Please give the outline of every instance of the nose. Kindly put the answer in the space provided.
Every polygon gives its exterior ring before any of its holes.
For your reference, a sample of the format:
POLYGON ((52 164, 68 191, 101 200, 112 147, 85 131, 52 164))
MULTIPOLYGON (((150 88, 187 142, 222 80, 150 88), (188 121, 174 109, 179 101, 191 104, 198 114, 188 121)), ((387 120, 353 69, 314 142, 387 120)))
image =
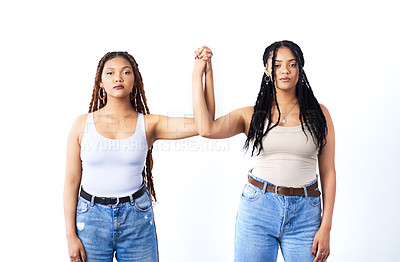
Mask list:
POLYGON ((115 74, 115 78, 114 81, 117 82, 123 82, 123 78, 122 78, 121 74, 115 74))
POLYGON ((284 74, 289 74, 289 70, 287 66, 285 64, 284 66, 283 64, 281 73, 284 74))

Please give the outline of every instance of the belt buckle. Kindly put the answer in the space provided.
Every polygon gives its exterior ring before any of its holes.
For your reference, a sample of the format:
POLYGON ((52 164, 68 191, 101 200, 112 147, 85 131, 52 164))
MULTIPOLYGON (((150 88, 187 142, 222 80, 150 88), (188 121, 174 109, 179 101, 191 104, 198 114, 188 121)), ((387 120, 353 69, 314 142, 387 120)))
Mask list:
POLYGON ((115 197, 109 198, 111 199, 117 199, 117 202, 114 204, 109 204, 112 206, 117 206, 119 203, 119 198, 117 197, 114 198, 115 197))
POLYGON ((280 195, 285 195, 283 194, 279 194, 278 192, 278 188, 285 188, 281 186, 275 186, 275 194, 279 196, 280 195))

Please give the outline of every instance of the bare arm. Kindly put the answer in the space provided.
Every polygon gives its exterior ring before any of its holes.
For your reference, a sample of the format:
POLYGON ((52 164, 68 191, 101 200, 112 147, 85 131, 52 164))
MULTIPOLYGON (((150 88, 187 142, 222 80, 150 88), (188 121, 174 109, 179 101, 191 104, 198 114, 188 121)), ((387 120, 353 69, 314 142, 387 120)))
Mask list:
POLYGON ((64 188, 64 211, 66 230, 70 259, 74 261, 80 259, 85 261, 86 258, 83 246, 76 234, 76 229, 75 225, 76 221, 76 210, 78 195, 81 179, 82 169, 80 155, 79 133, 83 132, 82 127, 82 120, 83 124, 87 116, 83 115, 75 120, 73 124, 68 138, 67 149, 66 170, 64 188))
POLYGON ((205 90, 204 90, 206 106, 209 113, 211 119, 214 120, 215 118, 215 99, 214 94, 213 73, 211 60, 211 56, 207 61, 206 65, 205 74, 205 90))
POLYGON ((321 252, 327 253, 328 256, 330 251, 329 243, 331 226, 332 226, 332 220, 336 190, 336 181, 335 158, 335 133, 333 123, 331 117, 327 108, 321 104, 321 108, 326 118, 328 131, 326 144, 323 148, 322 153, 318 157, 320 175, 322 191, 323 209, 323 216, 320 228, 315 237, 314 242, 313 251, 316 252, 317 256, 315 261, 325 261, 327 256, 322 259, 321 252))
POLYGON ((208 67, 207 61, 200 59, 196 59, 192 77, 193 99, 193 108, 195 119, 195 125, 197 130, 201 136, 209 138, 225 138, 233 136, 240 133, 247 133, 253 112, 253 107, 247 107, 238 109, 225 116, 221 117, 216 120, 212 119, 207 109, 207 99, 203 90, 203 73, 208 70, 205 68, 208 67))
POLYGON ((157 140, 162 139, 173 140, 185 138, 193 136, 198 135, 198 133, 194 125, 194 119, 185 117, 169 117, 161 115, 155 115, 149 114, 145 116, 147 140, 149 147, 157 140))
MULTIPOLYGON (((148 138, 148 144, 151 145, 158 139, 165 139, 172 140, 185 138, 198 135, 197 129, 194 124, 194 119, 185 117, 168 117, 160 115, 146 115, 146 127, 148 138)), ((197 59, 204 59, 207 63, 207 68, 205 71, 205 88, 204 92, 206 93, 205 98, 208 115, 213 121, 215 116, 215 103, 213 85, 213 76, 211 60, 212 54, 211 50, 208 47, 204 46, 196 50, 195 54, 197 59)))

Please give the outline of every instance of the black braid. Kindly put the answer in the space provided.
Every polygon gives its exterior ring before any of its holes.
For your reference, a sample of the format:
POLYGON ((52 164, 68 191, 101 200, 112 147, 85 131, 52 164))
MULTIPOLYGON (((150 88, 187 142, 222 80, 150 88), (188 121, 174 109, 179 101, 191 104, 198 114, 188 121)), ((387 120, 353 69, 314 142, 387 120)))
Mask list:
POLYGON ((280 121, 281 114, 276 95, 276 88, 274 84, 275 80, 275 61, 277 49, 284 46, 289 48, 294 56, 299 67, 299 78, 296 87, 296 94, 300 110, 299 117, 303 132, 308 138, 304 128, 304 123, 310 132, 319 149, 319 153, 322 153, 322 149, 326 142, 327 129, 326 120, 321 108, 317 100, 314 95, 303 68, 304 64, 304 59, 302 51, 298 45, 290 41, 284 40, 272 44, 266 48, 263 57, 264 68, 272 54, 272 71, 271 80, 267 83, 265 79, 266 74, 264 73, 259 93, 254 107, 254 111, 245 144, 244 149, 248 150, 251 141, 253 141, 252 157, 256 148, 258 149, 257 156, 263 148, 262 141, 263 137, 272 129, 276 127, 280 121), (278 111, 278 119, 277 123, 271 126, 272 120, 272 112, 273 98, 278 111), (268 125, 264 133, 265 121, 268 118, 268 125))

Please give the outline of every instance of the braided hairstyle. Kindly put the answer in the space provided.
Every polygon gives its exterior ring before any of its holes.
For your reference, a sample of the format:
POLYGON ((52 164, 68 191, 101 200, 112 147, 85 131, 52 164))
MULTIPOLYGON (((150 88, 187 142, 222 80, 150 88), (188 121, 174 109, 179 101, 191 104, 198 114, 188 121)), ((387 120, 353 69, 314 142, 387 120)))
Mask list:
POLYGON ((304 61, 303 53, 298 45, 290 41, 284 40, 272 44, 266 48, 263 57, 264 68, 266 67, 268 59, 272 56, 272 71, 270 81, 266 81, 268 77, 265 72, 262 79, 261 86, 254 108, 254 111, 245 144, 243 149, 248 150, 251 141, 254 140, 252 152, 251 156, 253 156, 255 149, 258 149, 258 156, 263 148, 262 138, 267 135, 269 131, 277 126, 281 118, 281 114, 278 102, 276 97, 275 76, 275 62, 277 50, 282 47, 286 47, 290 49, 296 60, 299 70, 299 78, 296 87, 296 95, 300 109, 299 114, 299 118, 302 129, 308 140, 304 127, 304 123, 310 132, 319 149, 321 155, 323 146, 326 144, 327 128, 326 119, 318 102, 314 95, 304 70, 303 71, 304 61), (272 107, 275 103, 278 113, 278 119, 277 123, 271 125, 272 121, 272 107), (266 119, 268 119, 268 124, 264 133, 266 119))
MULTIPOLYGON (((138 69, 138 65, 133 57, 129 53, 125 52, 109 52, 104 55, 98 63, 91 101, 89 105, 89 109, 88 113, 90 113, 98 110, 105 106, 107 102, 107 95, 104 100, 100 100, 99 94, 101 78, 103 70, 105 63, 113 58, 118 57, 122 57, 128 61, 129 61, 132 67, 134 75, 134 87, 130 96, 130 101, 132 106, 136 111, 145 115, 150 113, 147 105, 147 101, 144 90, 142 77, 138 69)), ((145 166, 142 172, 142 176, 144 180, 147 184, 149 191, 154 201, 157 201, 154 186, 152 174, 153 161, 152 154, 152 147, 150 147, 147 153, 146 161, 145 166)))

